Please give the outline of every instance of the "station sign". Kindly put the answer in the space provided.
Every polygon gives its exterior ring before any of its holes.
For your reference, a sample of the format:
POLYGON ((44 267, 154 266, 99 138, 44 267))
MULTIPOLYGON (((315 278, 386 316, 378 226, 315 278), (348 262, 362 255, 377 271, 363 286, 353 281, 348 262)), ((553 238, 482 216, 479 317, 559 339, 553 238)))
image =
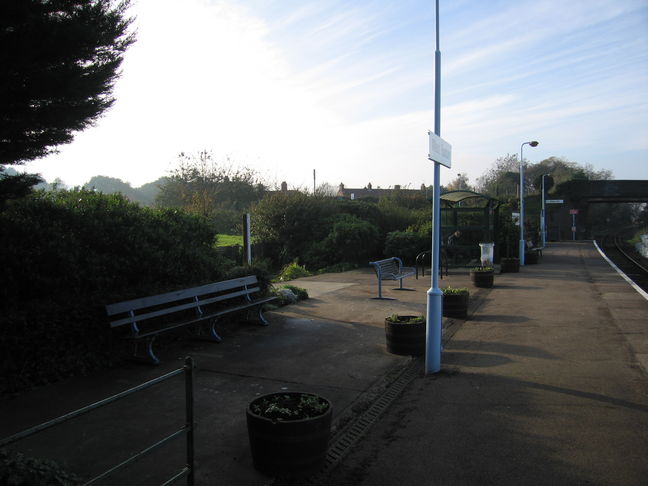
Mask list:
POLYGON ((443 165, 448 168, 451 168, 451 145, 431 131, 428 131, 429 139, 429 150, 428 159, 443 165))
POLYGON ((547 199, 545 202, 548 204, 563 204, 564 202, 564 200, 560 199, 547 199))

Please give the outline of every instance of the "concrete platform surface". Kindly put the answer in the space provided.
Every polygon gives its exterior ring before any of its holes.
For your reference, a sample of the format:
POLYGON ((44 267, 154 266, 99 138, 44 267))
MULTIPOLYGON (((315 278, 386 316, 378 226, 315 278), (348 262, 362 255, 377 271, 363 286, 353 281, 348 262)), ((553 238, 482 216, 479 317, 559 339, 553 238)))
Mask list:
MULTIPOLYGON (((268 328, 242 322, 223 326, 221 344, 186 341, 173 342, 159 353, 163 365, 152 367, 130 364, 91 377, 75 378, 0 401, 0 437, 8 435, 106 397, 181 366, 184 356, 192 355, 197 363, 195 390, 196 426, 196 484, 255 485, 292 483, 262 475, 254 470, 249 450, 244 411, 250 400, 263 393, 285 390, 303 390, 321 393, 333 402, 336 432, 341 435, 362 411, 377 398, 403 369, 420 365, 419 374, 337 467, 309 483, 350 485, 435 484, 443 485, 520 484, 549 484, 644 485, 648 483, 648 379, 645 358, 648 354, 648 303, 608 266, 591 243, 551 243, 539 265, 524 266, 519 274, 497 274, 494 289, 471 289, 471 311, 467 321, 444 319, 444 349, 441 374, 424 376, 422 361, 385 352, 383 319, 394 312, 424 313, 430 278, 407 278, 404 285, 416 290, 400 292, 385 284, 383 293, 398 300, 376 300, 376 277, 370 269, 304 278, 291 283, 310 290, 310 300, 266 313, 272 323, 268 328)), ((184 393, 181 378, 176 378, 16 444, 20 452, 65 462, 71 470, 85 476, 98 473, 183 425, 184 393)), ((145 485, 161 483, 184 463, 183 440, 165 446, 104 484, 145 485)), ((440 285, 470 286, 467 271, 453 271, 440 285)))

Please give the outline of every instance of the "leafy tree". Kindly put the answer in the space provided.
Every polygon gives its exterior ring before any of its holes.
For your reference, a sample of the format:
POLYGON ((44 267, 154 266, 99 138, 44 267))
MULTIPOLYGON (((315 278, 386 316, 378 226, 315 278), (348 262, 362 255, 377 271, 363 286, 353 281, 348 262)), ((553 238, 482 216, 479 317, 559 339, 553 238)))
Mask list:
POLYGON ((519 183, 519 161, 516 154, 508 154, 505 156, 499 157, 488 171, 477 179, 477 191, 494 197, 511 196, 517 194, 519 183))
MULTIPOLYGON (((130 1, 95 0, 3 0, 0 4, 0 63, 2 74, 0 78, 0 173, 4 165, 19 164, 42 157, 54 151, 55 147, 73 141, 74 133, 92 125, 115 102, 112 93, 126 49, 134 42, 134 34, 128 30, 132 20, 125 15, 130 1)), ((35 182, 33 177, 14 181, 26 185, 35 182)), ((1 199, 16 195, 7 192, 1 199)))
POLYGON ((306 254, 315 242, 323 240, 329 234, 331 217, 337 213, 336 201, 330 197, 313 196, 298 192, 276 193, 267 196, 252 207, 252 231, 255 238, 264 244, 264 254, 278 265, 283 265, 291 262, 296 259, 304 260, 306 254))
POLYGON ((83 185, 84 189, 92 190, 108 194, 121 194, 131 201, 139 203, 146 206, 154 206, 156 198, 160 191, 160 187, 166 182, 166 178, 160 178, 153 182, 148 183, 136 188, 132 187, 130 183, 117 178, 98 175, 100 176, 93 176, 88 182, 83 185))
POLYGON ((85 189, 98 191, 107 194, 120 193, 128 198, 133 190, 129 182, 125 182, 118 178, 99 175, 100 176, 94 176, 82 187, 85 189))
MULTIPOLYGON (((580 164, 557 157, 551 157, 535 164, 525 164, 525 194, 538 193, 541 189, 541 179, 543 174, 551 175, 550 179, 545 177, 545 190, 549 191, 549 186, 556 186, 564 182, 577 179, 594 180, 603 180, 613 178, 611 171, 607 170, 596 171, 590 164, 580 164)), ((478 178, 478 191, 496 197, 516 196, 519 188, 519 161, 516 154, 508 155, 497 159, 492 167, 485 174, 478 178)))
POLYGON ((455 179, 449 183, 447 187, 446 186, 446 191, 467 190, 473 191, 473 187, 470 185, 468 175, 465 173, 459 173, 455 179))
POLYGON ((266 188, 254 171, 247 168, 235 168, 229 160, 224 164, 220 164, 214 161, 211 152, 203 151, 195 155, 180 154, 177 168, 173 169, 160 185, 160 192, 156 199, 158 205, 168 207, 180 207, 194 213, 213 218, 218 217, 222 220, 222 212, 230 213, 226 220, 235 219, 254 202, 259 201, 264 195, 266 188))

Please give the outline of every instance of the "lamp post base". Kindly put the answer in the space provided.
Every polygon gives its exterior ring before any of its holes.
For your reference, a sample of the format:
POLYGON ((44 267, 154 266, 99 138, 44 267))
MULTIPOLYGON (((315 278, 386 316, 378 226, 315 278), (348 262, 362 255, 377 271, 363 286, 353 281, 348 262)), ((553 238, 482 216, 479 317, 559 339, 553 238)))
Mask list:
POLYGON ((425 374, 437 373, 441 370, 442 322, 442 314, 443 292, 438 288, 430 288, 427 293, 426 340, 425 367, 425 374))

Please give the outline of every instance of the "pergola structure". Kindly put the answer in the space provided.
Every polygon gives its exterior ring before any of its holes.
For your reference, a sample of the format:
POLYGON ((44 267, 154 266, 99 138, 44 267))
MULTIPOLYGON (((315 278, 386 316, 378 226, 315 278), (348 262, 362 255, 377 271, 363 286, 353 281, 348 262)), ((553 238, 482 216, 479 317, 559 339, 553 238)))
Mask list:
MULTIPOLYGON (((465 190, 457 190, 441 193, 441 245, 447 255, 449 266, 458 266, 479 264, 480 258, 480 250, 479 243, 495 242, 497 233, 498 210, 500 201, 487 195, 465 190), (448 247, 448 238, 458 230, 461 234, 448 247)), ((496 262, 499 258, 499 250, 496 244, 494 255, 496 262)))

